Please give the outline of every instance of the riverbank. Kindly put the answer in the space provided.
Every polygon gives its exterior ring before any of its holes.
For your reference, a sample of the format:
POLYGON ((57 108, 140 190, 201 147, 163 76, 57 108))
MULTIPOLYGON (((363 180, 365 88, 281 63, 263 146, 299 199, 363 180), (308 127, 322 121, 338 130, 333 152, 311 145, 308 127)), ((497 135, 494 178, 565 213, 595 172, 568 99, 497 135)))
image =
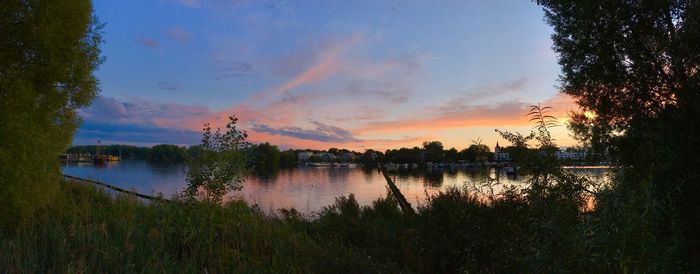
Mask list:
POLYGON ((560 271, 615 272, 632 269, 654 270, 660 267, 683 267, 668 257, 672 242, 645 238, 645 227, 634 223, 633 215, 612 216, 631 227, 615 227, 596 211, 582 212, 567 198, 534 200, 514 192, 507 192, 500 198, 489 201, 478 199, 468 191, 453 188, 432 197, 424 204, 417 206, 416 215, 403 215, 393 198, 379 198, 370 206, 360 207, 353 196, 337 198, 335 204, 326 208, 311 220, 304 219, 294 210, 283 210, 273 217, 241 201, 234 201, 222 206, 201 203, 159 202, 142 203, 132 196, 118 195, 114 197, 95 188, 76 184, 61 184, 53 203, 17 225, 14 230, 0 232, 0 269, 10 273, 57 273, 172 272, 183 273, 257 272, 353 273, 394 272, 556 272, 560 271), (645 248, 654 243, 655 249, 645 248))
MULTIPOLYGON (((319 212, 325 207, 334 203, 335 198, 353 193, 361 206, 371 205, 374 200, 385 195, 387 183, 383 176, 376 169, 320 167, 298 167, 294 168, 281 169, 277 172, 261 176, 252 173, 247 177, 242 190, 231 194, 245 200, 251 205, 258 204, 264 211, 276 211, 281 208, 295 208, 303 214, 312 215, 319 212)), ((148 195, 157 196, 161 193, 164 198, 169 199, 187 186, 185 165, 157 165, 142 161, 132 161, 127 160, 116 163, 112 163, 102 167, 91 164, 62 164, 62 174, 91 179, 148 195)), ((425 202, 425 193, 433 194, 452 186, 461 187, 468 182, 481 182, 489 175, 484 171, 475 173, 461 172, 399 172, 393 175, 397 185, 410 203, 425 202)), ((518 182, 502 174, 499 182, 513 184, 518 182)))

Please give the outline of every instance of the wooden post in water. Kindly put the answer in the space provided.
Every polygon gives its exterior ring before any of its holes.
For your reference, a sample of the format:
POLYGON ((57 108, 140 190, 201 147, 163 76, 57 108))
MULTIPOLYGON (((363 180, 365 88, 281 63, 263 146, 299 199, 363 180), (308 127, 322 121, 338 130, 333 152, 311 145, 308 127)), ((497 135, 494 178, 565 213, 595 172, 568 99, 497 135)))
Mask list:
POLYGON ((393 180, 390 178, 386 172, 386 171, 382 166, 381 171, 381 172, 385 178, 390 189, 394 196, 398 201, 399 205, 404 213, 406 214, 413 215, 416 213, 410 204, 403 195, 395 184, 393 180))
POLYGON ((153 201, 163 201, 168 202, 170 201, 161 197, 153 196, 142 194, 137 192, 124 189, 108 184, 94 180, 77 177, 72 176, 63 174, 64 182, 67 179, 75 181, 80 181, 94 184, 99 186, 104 187, 123 193, 135 196, 141 198, 153 201))

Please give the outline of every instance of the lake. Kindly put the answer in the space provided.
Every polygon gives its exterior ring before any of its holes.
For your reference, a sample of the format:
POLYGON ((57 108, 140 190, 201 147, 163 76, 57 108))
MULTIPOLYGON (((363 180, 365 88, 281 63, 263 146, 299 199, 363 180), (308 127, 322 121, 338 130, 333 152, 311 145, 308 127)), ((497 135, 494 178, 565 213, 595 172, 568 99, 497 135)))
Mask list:
MULTIPOLYGON (((265 211, 273 212, 281 208, 294 208, 305 214, 312 214, 319 211, 324 207, 333 204, 336 197, 353 193, 360 205, 370 205, 372 201, 387 195, 387 184, 383 175, 375 169, 364 169, 360 167, 332 167, 300 167, 289 169, 281 169, 276 175, 267 177, 248 176, 241 191, 231 193, 233 197, 242 198, 252 205, 256 204, 265 211)), ((110 162, 105 166, 99 167, 89 163, 62 163, 63 174, 100 181, 144 194, 154 195, 160 193, 167 198, 180 192, 187 184, 185 178, 186 167, 182 165, 159 165, 141 161, 110 162)), ((503 173, 497 174, 495 168, 480 172, 454 171, 420 171, 396 173, 391 175, 398 187, 407 199, 414 207, 419 203, 424 202, 427 194, 433 194, 452 186, 462 187, 469 182, 484 182, 488 176, 495 178, 503 185, 522 184, 522 178, 510 177, 503 173)), ((605 172, 600 169, 588 169, 580 171, 602 176, 605 172)))

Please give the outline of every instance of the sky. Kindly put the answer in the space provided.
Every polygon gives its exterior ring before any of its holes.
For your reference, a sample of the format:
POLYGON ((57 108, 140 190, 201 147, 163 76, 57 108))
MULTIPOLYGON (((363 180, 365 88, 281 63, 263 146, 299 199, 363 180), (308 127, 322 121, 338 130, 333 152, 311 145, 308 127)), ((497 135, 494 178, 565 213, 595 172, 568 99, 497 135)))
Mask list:
POLYGON ((560 71, 550 37, 552 30, 543 20, 543 11, 531 1, 408 1, 160 0, 94 0, 96 17, 104 26, 102 52, 106 60, 96 73, 102 91, 90 106, 79 111, 83 121, 74 139, 74 144, 94 144, 99 140, 107 144, 130 144, 147 146, 163 143, 189 145, 199 143, 203 123, 223 128, 228 116, 235 115, 253 143, 267 142, 286 148, 348 148, 356 151, 419 146, 425 141, 439 140, 447 147, 465 148, 479 140, 489 146, 509 144, 494 131, 498 129, 527 133, 533 128, 525 116, 530 106, 538 103, 553 107, 552 114, 559 118, 562 125, 552 130, 556 142, 563 147, 575 144, 566 128, 567 112, 576 108, 570 98, 558 92, 557 81, 560 71))

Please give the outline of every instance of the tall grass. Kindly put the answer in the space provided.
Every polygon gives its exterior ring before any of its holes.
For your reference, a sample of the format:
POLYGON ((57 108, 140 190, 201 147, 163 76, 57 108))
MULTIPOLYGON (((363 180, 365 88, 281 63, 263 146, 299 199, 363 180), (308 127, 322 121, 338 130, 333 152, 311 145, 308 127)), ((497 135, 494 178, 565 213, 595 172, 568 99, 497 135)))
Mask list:
POLYGON ((284 210, 275 216, 266 215, 238 200, 224 205, 176 201, 144 203, 127 196, 114 196, 92 187, 74 184, 63 184, 57 199, 53 204, 17 225, 15 230, 0 232, 0 272, 19 273, 143 273, 166 272, 189 273, 372 273, 541 272, 691 272, 698 269, 679 250, 679 235, 659 235, 654 219, 663 208, 642 195, 625 196, 612 187, 597 194, 595 209, 582 210, 582 191, 569 181, 525 190, 512 188, 486 200, 473 190, 453 188, 430 197, 413 215, 403 214, 392 197, 376 199, 371 206, 360 206, 352 195, 338 199, 312 219, 303 218, 296 210, 284 210))
POLYGON ((306 234, 252 209, 242 202, 232 202, 224 206, 199 203, 154 203, 146 204, 125 196, 119 196, 114 199, 109 195, 91 187, 68 184, 62 186, 62 195, 60 200, 17 226, 16 231, 0 233, 0 272, 21 273, 106 273, 152 273, 157 272, 196 273, 298 272, 337 270, 363 270, 362 260, 353 258, 346 252, 342 261, 332 250, 325 250, 306 234))

